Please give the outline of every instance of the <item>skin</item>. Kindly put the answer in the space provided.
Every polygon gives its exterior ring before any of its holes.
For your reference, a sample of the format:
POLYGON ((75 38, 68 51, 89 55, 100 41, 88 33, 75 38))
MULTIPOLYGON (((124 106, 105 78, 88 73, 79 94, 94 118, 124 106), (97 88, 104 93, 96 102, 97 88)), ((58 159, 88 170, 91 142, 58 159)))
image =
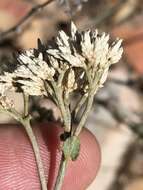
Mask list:
MULTIPOLYGON (((22 126, 14 125, 0 125, 0 190, 40 190, 40 186, 39 179, 37 173, 37 169, 31 145, 27 136, 22 126)), ((94 136, 87 130, 83 130, 80 136, 81 142, 81 147, 80 154, 78 158, 75 162, 70 161, 65 176, 63 185, 62 190, 74 190, 72 189, 81 190, 85 190, 92 182, 94 180, 100 165, 100 150, 97 142, 94 136)), ((56 177, 60 159, 60 148, 59 137, 61 133, 61 129, 55 123, 51 123, 39 125, 39 127, 35 126, 34 129, 36 136, 40 145, 40 149, 45 169, 46 176, 48 183, 48 190, 53 190, 53 186, 55 182, 56 177)))

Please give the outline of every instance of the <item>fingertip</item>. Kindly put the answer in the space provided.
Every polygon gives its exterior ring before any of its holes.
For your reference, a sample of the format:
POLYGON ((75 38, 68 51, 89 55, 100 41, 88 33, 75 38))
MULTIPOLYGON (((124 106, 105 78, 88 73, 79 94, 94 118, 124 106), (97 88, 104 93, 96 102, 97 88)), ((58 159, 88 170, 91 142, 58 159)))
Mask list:
MULTIPOLYGON (((32 189, 39 190, 40 185, 39 180, 37 173, 37 168, 33 152, 32 147, 26 134, 21 126, 11 125, 0 126, 0 174, 0 179, 1 189, 4 190, 9 188, 14 189, 18 187, 29 190, 32 189), (13 162, 15 164, 9 164, 13 162), (27 173, 30 174, 28 177, 27 173)), ((99 145, 97 141, 93 135, 87 130, 83 130, 80 136, 81 143, 81 147, 80 154, 77 160, 69 162, 64 181, 62 190, 74 190, 72 189, 81 190, 86 189, 88 186, 94 179, 96 175, 99 168, 101 156, 100 151, 99 145)), ((60 149, 60 139, 61 129, 59 125, 54 123, 46 123, 48 124, 43 124, 38 127, 34 127, 34 131, 38 140, 39 144, 46 175, 48 183, 49 190, 53 190, 54 185, 57 174, 61 156, 60 149)))

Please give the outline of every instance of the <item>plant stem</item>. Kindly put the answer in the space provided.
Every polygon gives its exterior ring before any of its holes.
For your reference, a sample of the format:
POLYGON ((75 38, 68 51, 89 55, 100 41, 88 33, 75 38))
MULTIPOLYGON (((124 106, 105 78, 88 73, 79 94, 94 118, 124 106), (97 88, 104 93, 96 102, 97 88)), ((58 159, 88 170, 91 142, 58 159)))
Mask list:
POLYGON ((28 95, 24 93, 23 93, 24 107, 24 117, 28 116, 28 112, 29 104, 29 95, 28 95))
POLYGON ((59 81, 59 86, 57 86, 54 82, 52 83, 56 97, 57 98, 58 106, 60 110, 63 120, 64 124, 64 129, 66 132, 70 132, 71 128, 71 116, 69 110, 66 109, 65 106, 63 98, 63 90, 60 84, 62 80, 62 78, 64 75, 64 73, 62 77, 61 75, 59 81))
POLYGON ((0 112, 6 113, 8 114, 22 124, 30 140, 34 153, 35 157, 38 170, 41 186, 41 189, 43 190, 47 190, 47 183, 45 178, 44 169, 44 168, 40 154, 39 144, 38 146, 38 144, 35 136, 31 126, 30 123, 30 116, 28 116, 24 118, 22 118, 22 116, 14 109, 8 110, 0 109, 0 112))
POLYGON ((59 169, 58 174, 56 181, 56 183, 54 189, 55 190, 61 190, 62 185, 65 174, 66 169, 68 160, 66 159, 65 158, 63 154, 62 155, 62 156, 59 169))
POLYGON ((86 94, 85 96, 84 94, 77 103, 74 109, 75 113, 74 114, 76 117, 81 107, 85 102, 87 98, 86 94))
POLYGON ((89 96, 87 101, 87 105, 81 119, 79 124, 76 129, 74 133, 75 136, 79 136, 80 133, 87 119, 89 113, 91 109, 94 98, 94 94, 92 91, 89 96))
POLYGON ((92 76, 91 78, 92 75, 93 74, 87 71, 86 72, 87 77, 89 84, 89 90, 88 94, 87 103, 86 107, 81 117, 81 119, 78 125, 73 133, 75 136, 79 136, 79 135, 81 131, 84 126, 89 114, 90 110, 91 110, 94 99, 94 96, 97 91, 99 87, 98 81, 99 82, 102 76, 102 69, 98 74, 97 76, 96 74, 92 80, 92 76))
POLYGON ((28 114, 29 102, 29 95, 28 95, 24 93, 23 92, 24 108, 24 116, 21 120, 21 122, 23 125, 27 134, 32 145, 33 150, 35 155, 36 162, 38 171, 41 184, 41 186, 42 190, 47 190, 47 185, 44 172, 44 168, 40 154, 40 151, 39 146, 37 142, 37 140, 33 131, 30 123, 30 118, 31 120, 29 113, 28 114))
POLYGON ((45 177, 44 168, 40 154, 40 150, 35 136, 31 126, 30 123, 29 119, 25 118, 22 123, 24 127, 29 138, 32 145, 33 150, 34 152, 37 165, 39 175, 40 179, 41 185, 42 190, 47 190, 47 183, 45 177))

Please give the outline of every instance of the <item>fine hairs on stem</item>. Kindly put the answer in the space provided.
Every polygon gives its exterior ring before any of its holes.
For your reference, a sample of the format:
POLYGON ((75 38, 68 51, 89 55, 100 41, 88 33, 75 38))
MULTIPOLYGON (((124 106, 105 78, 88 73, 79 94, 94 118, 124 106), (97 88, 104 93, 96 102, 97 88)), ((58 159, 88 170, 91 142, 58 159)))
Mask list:
POLYGON ((28 112, 28 104, 30 96, 37 96, 50 98, 60 110, 63 130, 63 134, 61 136, 61 151, 62 155, 54 190, 61 190, 67 166, 69 160, 74 161, 76 160, 80 152, 80 142, 79 135, 82 131, 88 117, 96 93, 104 84, 107 78, 109 69, 110 66, 118 62, 122 56, 123 50, 121 46, 122 40, 118 39, 113 42, 111 42, 109 35, 105 33, 100 33, 96 30, 78 31, 74 23, 72 21, 71 26, 70 35, 67 35, 64 31, 60 31, 57 37, 50 46, 44 46, 39 39, 38 42, 38 48, 24 51, 18 55, 17 59, 19 63, 13 72, 4 72, 0 77, 0 84, 1 96, 0 100, 1 110, 4 111, 12 116, 23 125, 27 133, 33 147, 41 184, 42 190, 46 190, 47 188, 42 161, 41 159, 39 147, 32 129, 30 122, 31 118, 28 112), (24 103, 24 115, 21 116, 14 108, 14 106, 7 96, 7 91, 14 91, 23 93, 24 103), (73 127, 73 116, 76 120, 80 116, 79 122, 76 127, 73 127), (73 107, 73 97, 78 96, 77 101, 75 98, 73 107))

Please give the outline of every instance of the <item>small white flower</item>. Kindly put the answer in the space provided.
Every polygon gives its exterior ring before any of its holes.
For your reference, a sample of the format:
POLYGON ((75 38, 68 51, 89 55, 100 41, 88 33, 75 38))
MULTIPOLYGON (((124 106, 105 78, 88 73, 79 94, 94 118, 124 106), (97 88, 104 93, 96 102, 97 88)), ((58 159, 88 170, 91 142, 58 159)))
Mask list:
POLYGON ((12 100, 11 100, 7 97, 5 96, 1 96, 0 99, 0 106, 2 109, 9 110, 9 109, 14 108, 14 104, 12 100))
POLYGON ((26 51, 24 55, 24 53, 18 56, 20 57, 18 59, 21 63, 21 67, 20 65, 16 71, 16 74, 20 76, 24 74, 28 76, 29 76, 30 75, 30 78, 33 76, 31 75, 36 76, 44 80, 52 80, 53 76, 54 76, 55 72, 54 68, 50 67, 43 59, 43 57, 42 52, 41 54, 40 52, 38 57, 32 56, 34 57, 29 57, 29 55, 31 51, 30 49, 30 51, 26 51), (29 73, 29 75, 28 75, 28 71, 29 73))
POLYGON ((76 89, 76 84, 75 77, 75 73, 73 69, 70 69, 70 70, 68 74, 67 81, 66 89, 68 92, 69 93, 76 89))
POLYGON ((75 23, 71 23, 71 35, 68 36, 65 32, 61 31, 59 34, 55 43, 57 48, 51 47, 47 50, 48 55, 53 57, 63 62, 63 64, 67 63, 70 67, 79 67, 85 69, 83 70, 91 71, 92 78, 96 78, 96 75, 102 70, 103 77, 99 77, 102 81, 98 83, 104 84, 106 77, 107 79, 108 70, 111 64, 113 64, 119 61, 121 57, 123 52, 123 47, 122 49, 121 44, 122 40, 118 40, 111 44, 109 41, 110 38, 108 34, 103 33, 99 34, 97 30, 95 30, 91 31, 91 30, 79 32, 74 24, 75 23))
POLYGON ((123 40, 118 40, 115 44, 115 41, 112 45, 112 46, 109 50, 108 57, 108 61, 109 59, 110 64, 113 64, 117 62, 121 59, 123 52, 123 48, 120 48, 122 41, 123 40))
POLYGON ((49 56, 49 60, 52 66, 55 70, 58 69, 59 69, 60 65, 59 67, 59 63, 58 60, 54 58, 51 56, 49 56))
POLYGON ((111 64, 117 62, 121 57, 123 50, 120 46, 121 46, 121 40, 117 41, 110 45, 109 40, 109 36, 104 33, 103 34, 99 34, 97 30, 92 31, 88 30, 88 31, 79 32, 74 24, 75 23, 71 23, 71 36, 67 36, 63 31, 59 32, 59 36, 58 34, 56 45, 57 43, 57 48, 52 48, 47 50, 47 53, 61 60, 67 61, 71 66, 79 67, 83 67, 86 65, 96 65, 96 67, 99 63, 100 65, 111 64), (108 58, 111 58, 109 63, 108 58))
POLYGON ((100 80, 100 87, 102 87, 107 78, 108 74, 109 67, 105 68, 107 69, 104 69, 102 76, 100 80))
POLYGON ((15 83, 20 85, 24 92, 25 92, 30 95, 37 95, 37 96, 41 95, 45 95, 46 93, 44 82, 47 81, 45 80, 49 81, 53 80, 53 77, 55 73, 55 71, 54 67, 48 65, 48 63, 43 60, 43 56, 42 53, 39 53, 38 57, 35 56, 33 50, 29 50, 24 53, 20 54, 18 58, 20 64, 14 72, 15 76, 15 83))

